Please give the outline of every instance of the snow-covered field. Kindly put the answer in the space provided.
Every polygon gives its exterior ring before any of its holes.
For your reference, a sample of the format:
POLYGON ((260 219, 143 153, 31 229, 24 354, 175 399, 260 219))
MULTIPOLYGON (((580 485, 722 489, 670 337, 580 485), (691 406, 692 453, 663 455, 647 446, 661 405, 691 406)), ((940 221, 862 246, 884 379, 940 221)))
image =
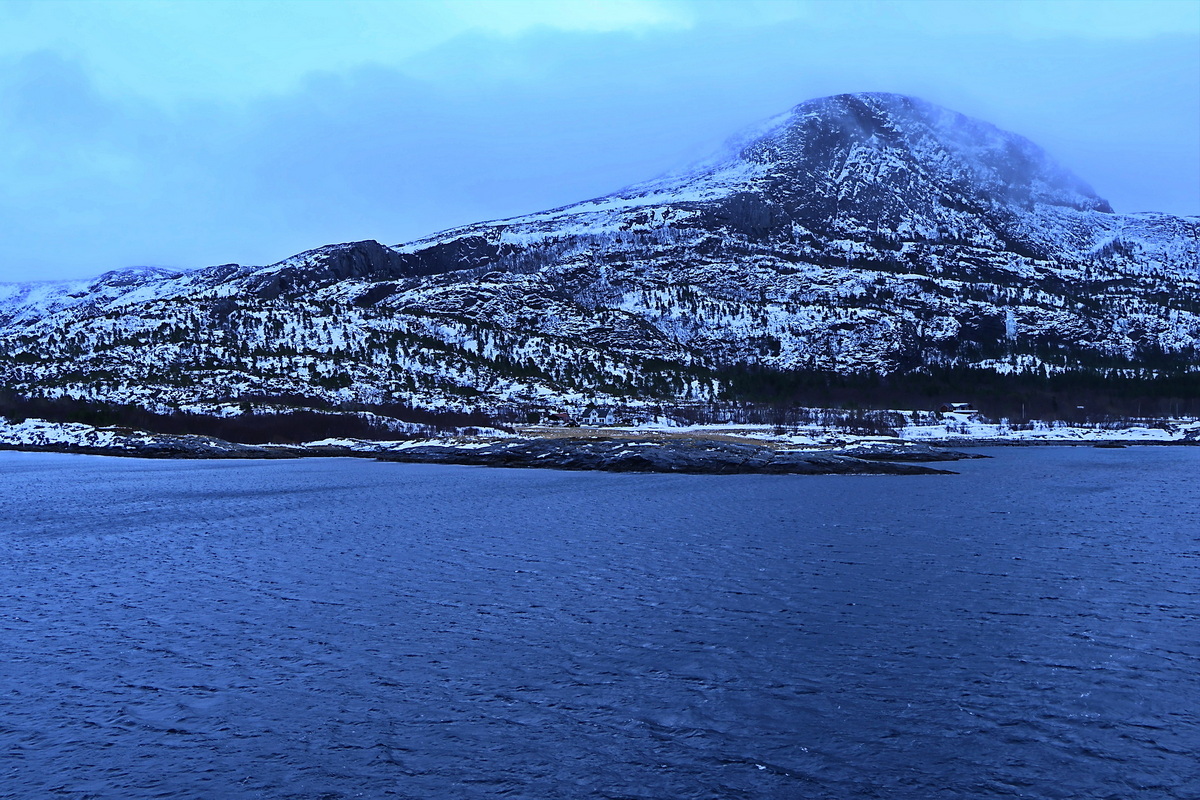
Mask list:
POLYGON ((911 442, 960 446, 1003 444, 1092 444, 1106 442, 1137 444, 1200 443, 1200 420, 1185 419, 1156 421, 1152 423, 1130 422, 1119 427, 1078 425, 1054 421, 1036 421, 1020 424, 1003 421, 996 423, 973 420, 948 419, 936 424, 910 425, 897 429, 897 437, 853 434, 839 429, 814 426, 799 426, 780 433, 778 428, 770 425, 748 426, 707 425, 671 429, 681 433, 730 435, 757 438, 787 446, 810 447, 844 446, 862 442, 911 442))
POLYGON ((58 423, 35 419, 12 423, 0 419, 0 448, 15 449, 82 451, 116 455, 145 455, 168 456, 172 455, 215 458, 226 457, 269 457, 273 455, 270 446, 263 447, 252 445, 236 444, 212 437, 195 435, 167 435, 121 427, 96 427, 80 423, 58 423))
POLYGON ((139 445, 149 444, 154 439, 154 434, 129 429, 99 428, 79 423, 56 423, 35 419, 29 419, 16 424, 0 422, 0 445, 12 447, 78 447, 123 449, 139 445))
POLYGON ((1147 422, 1131 422, 1120 427, 1072 425, 1068 423, 1035 421, 1026 424, 994 423, 971 421, 906 427, 899 432, 903 440, 923 442, 947 441, 959 444, 973 441, 1024 444, 1046 443, 1063 444, 1108 442, 1137 443, 1200 443, 1200 421, 1188 419, 1147 422))

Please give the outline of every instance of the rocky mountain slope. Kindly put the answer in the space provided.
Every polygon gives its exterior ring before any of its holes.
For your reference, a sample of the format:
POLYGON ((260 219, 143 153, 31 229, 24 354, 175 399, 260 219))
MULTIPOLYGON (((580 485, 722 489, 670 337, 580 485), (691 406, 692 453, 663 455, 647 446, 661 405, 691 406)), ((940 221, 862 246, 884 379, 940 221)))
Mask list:
POLYGON ((92 282, 0 285, 0 381, 11 392, 227 413, 270 398, 372 405, 393 402, 428 408, 549 407, 615 399, 630 402, 705 401, 729 391, 738 370, 903 374, 953 365, 1004 373, 1100 372, 1133 375, 1192 369, 1200 336, 1200 218, 1115 213, 1107 202, 1027 139, 919 100, 890 94, 855 94, 809 101, 733 140, 725 151, 688 171, 565 208, 456 229, 392 248, 370 241, 320 247, 266 267, 224 265, 191 272, 140 269, 109 273, 92 282))

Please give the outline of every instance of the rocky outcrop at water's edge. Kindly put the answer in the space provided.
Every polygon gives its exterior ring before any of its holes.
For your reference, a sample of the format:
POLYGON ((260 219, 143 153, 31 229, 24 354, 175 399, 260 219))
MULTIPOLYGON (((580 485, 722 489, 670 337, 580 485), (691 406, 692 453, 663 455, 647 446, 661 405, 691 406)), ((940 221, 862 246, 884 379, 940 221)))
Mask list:
POLYGON ((708 474, 946 474, 943 470, 893 462, 957 460, 976 456, 910 443, 860 443, 840 449, 787 450, 760 443, 690 436, 644 438, 586 438, 580 437, 435 440, 419 442, 374 442, 358 440, 326 440, 299 445, 256 445, 231 442, 207 436, 162 434, 126 428, 99 428, 77 423, 50 423, 38 419, 0 426, 0 449, 151 458, 219 459, 322 457, 362 457, 399 462, 634 472, 708 474))
MULTIPOLYGON (((419 463, 461 464, 500 467, 522 467, 604 471, 703 474, 951 474, 946 471, 928 467, 859 458, 832 451, 780 451, 761 445, 700 439, 675 439, 655 441, 562 439, 529 439, 513 441, 500 441, 473 447, 431 444, 406 448, 378 454, 380 460, 419 463)), ((956 454, 947 458, 968 456, 956 454)))

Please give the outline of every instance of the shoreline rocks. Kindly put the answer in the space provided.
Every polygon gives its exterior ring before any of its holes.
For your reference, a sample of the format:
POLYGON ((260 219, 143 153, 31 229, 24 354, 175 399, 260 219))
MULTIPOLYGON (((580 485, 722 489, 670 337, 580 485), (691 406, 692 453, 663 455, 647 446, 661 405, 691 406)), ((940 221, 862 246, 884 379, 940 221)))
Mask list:
POLYGON ((921 475, 954 473, 930 467, 861 458, 834 451, 779 451, 767 446, 700 439, 634 440, 606 440, 561 438, 500 441, 479 446, 421 445, 376 454, 377 460, 411 463, 431 463, 526 468, 549 468, 567 470, 699 474, 872 474, 921 475))
POLYGON ((526 435, 513 438, 480 437, 413 442, 328 439, 299 444, 242 444, 208 436, 162 434, 120 427, 94 427, 78 423, 50 423, 39 419, 0 425, 0 450, 68 453, 140 458, 211 459, 284 459, 318 457, 354 457, 398 462, 624 472, 703 474, 954 474, 925 464, 991 457, 981 453, 949 449, 991 446, 1087 446, 1116 449, 1135 444, 1197 445, 1194 440, 1168 442, 1107 440, 1069 441, 961 439, 916 441, 881 437, 826 441, 824 446, 788 444, 715 432, 711 437, 700 431, 674 434, 658 431, 640 435, 627 430, 608 435, 599 432, 576 435, 526 435))

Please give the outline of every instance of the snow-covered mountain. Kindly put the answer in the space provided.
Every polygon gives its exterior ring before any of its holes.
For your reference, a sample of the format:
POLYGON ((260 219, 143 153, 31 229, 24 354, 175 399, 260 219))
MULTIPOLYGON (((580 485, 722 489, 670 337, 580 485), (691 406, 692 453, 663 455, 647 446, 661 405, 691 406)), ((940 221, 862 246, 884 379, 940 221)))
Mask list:
POLYGON ((113 271, 92 282, 0 286, 0 379, 16 393, 211 410, 251 397, 296 396, 372 404, 393 401, 428 407, 550 406, 577 399, 706 400, 721 394, 736 369, 901 373, 951 364, 1001 372, 1190 369, 1200 340, 1200 219, 1156 214, 1123 215, 1027 139, 917 99, 888 94, 854 94, 808 101, 734 139, 724 151, 694 168, 588 201, 528 216, 467 226, 391 248, 372 241, 323 246, 266 267, 221 266, 185 273, 156 270, 113 271))

